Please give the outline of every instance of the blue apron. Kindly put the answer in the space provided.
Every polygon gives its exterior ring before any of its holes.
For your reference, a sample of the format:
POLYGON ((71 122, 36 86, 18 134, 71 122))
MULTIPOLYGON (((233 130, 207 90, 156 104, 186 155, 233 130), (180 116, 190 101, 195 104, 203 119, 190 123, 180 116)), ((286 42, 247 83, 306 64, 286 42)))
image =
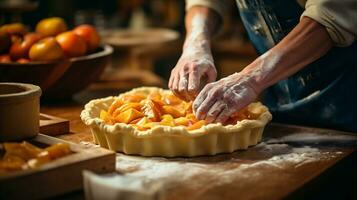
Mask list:
MULTIPOLYGON (((305 67, 300 71, 286 79, 279 82, 266 90, 263 95, 263 102, 270 108, 275 122, 294 124, 337 129, 354 132, 357 132, 357 42, 352 45, 344 48, 334 47, 323 57, 305 67)), ((304 10, 295 0, 237 0, 237 4, 240 12, 241 17, 250 39, 259 54, 262 54, 279 42, 284 37, 296 26, 299 21, 301 15, 304 10)))

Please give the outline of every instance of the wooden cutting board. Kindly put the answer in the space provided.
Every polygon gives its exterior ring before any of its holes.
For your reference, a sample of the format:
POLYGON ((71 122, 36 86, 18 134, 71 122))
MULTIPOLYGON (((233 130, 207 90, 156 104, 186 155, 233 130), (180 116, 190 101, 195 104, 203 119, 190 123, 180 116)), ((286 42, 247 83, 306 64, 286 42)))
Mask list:
POLYGON ((54 136, 65 134, 69 133, 70 129, 70 125, 69 120, 57 117, 54 116, 41 113, 40 114, 40 133, 47 135, 54 136))
POLYGON ((0 174, 0 199, 42 199, 70 192, 81 189, 83 185, 82 176, 82 170, 89 170, 98 173, 102 173, 113 172, 115 169, 115 152, 98 147, 90 147, 78 144, 76 144, 52 137, 40 134, 33 139, 29 140, 29 142, 37 146, 46 146, 61 142, 69 144, 73 154, 57 159, 36 169, 27 170, 4 174, 0 174))

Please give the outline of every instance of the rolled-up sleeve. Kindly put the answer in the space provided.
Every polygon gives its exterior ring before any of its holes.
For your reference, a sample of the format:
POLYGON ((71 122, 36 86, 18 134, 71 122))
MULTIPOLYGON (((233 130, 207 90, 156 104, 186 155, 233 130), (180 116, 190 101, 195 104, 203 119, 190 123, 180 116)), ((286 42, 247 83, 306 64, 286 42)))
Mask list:
POLYGON ((226 12, 227 8, 227 4, 226 0, 186 0, 186 10, 187 10, 194 6, 202 6, 207 7, 213 10, 218 13, 221 17, 223 17, 225 12, 226 12))
POLYGON ((331 38, 336 46, 348 46, 352 44, 356 40, 357 36, 357 0, 307 0, 305 6, 305 10, 301 17, 305 16, 313 19, 325 26, 331 38))

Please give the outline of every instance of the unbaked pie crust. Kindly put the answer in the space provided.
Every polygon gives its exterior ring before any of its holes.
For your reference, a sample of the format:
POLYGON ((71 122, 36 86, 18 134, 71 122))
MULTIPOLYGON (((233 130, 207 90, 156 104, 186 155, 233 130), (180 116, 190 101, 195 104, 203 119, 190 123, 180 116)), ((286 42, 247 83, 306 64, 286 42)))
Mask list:
POLYGON ((246 149, 250 146, 255 145, 261 141, 263 131, 265 126, 272 118, 272 116, 266 107, 259 102, 250 104, 247 110, 259 115, 256 120, 246 119, 237 122, 237 124, 223 126, 219 123, 205 125, 198 129, 189 131, 184 127, 179 126, 173 127, 159 125, 145 131, 140 131, 129 124, 119 123, 112 125, 107 124, 99 117, 101 110, 107 110, 114 101, 124 95, 139 92, 145 92, 149 93, 153 91, 168 92, 167 90, 151 87, 141 87, 122 94, 116 97, 110 97, 93 100, 86 104, 84 109, 81 114, 81 118, 84 123, 89 126, 94 138, 94 142, 101 146, 118 152, 122 152, 126 154, 132 154, 146 156, 156 156, 171 157, 184 156, 189 157, 205 155, 214 155, 220 153, 229 153, 241 149, 246 149))

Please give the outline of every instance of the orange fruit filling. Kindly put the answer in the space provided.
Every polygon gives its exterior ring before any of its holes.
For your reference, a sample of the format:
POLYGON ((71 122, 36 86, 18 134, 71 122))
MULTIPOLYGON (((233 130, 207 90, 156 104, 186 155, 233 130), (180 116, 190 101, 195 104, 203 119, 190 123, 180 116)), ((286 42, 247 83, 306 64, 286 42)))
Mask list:
POLYGON ((20 143, 16 142, 8 142, 0 144, 2 147, 4 152, 0 157, 0 174, 14 171, 18 171, 27 169, 31 169, 39 167, 42 165, 50 162, 61 157, 63 157, 72 153, 69 145, 64 143, 57 143, 52 145, 45 148, 41 148, 34 145, 28 142, 24 141, 20 143))
MULTIPOLYGON (((126 94, 112 103, 108 110, 102 110, 99 117, 106 123, 112 125, 116 123, 122 123, 129 124, 141 131, 144 131, 152 128, 156 126, 167 126, 171 127, 180 126, 184 127, 188 130, 197 130, 208 123, 204 120, 198 120, 193 113, 192 108, 192 102, 185 102, 174 95, 170 92, 161 93, 157 91, 149 94, 146 93, 126 94)), ((260 115, 257 115, 258 111, 251 113, 245 108, 231 116, 224 125, 234 124, 244 119, 255 119, 260 115)))

